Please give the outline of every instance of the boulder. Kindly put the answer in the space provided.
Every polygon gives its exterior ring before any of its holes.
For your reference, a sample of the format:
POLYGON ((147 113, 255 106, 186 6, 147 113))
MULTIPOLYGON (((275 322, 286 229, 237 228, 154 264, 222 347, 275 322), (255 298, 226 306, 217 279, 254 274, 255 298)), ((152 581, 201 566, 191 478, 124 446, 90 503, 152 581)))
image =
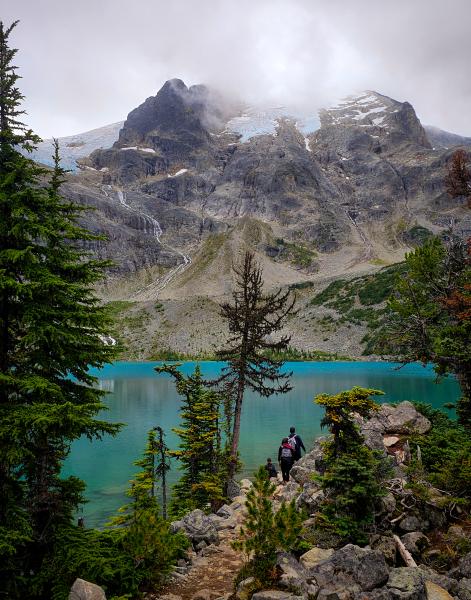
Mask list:
POLYGON ((309 574, 305 568, 292 554, 284 552, 280 552, 277 556, 276 568, 279 576, 278 583, 278 587, 288 590, 292 593, 304 594, 312 597, 316 596, 319 590, 316 586, 308 582, 309 574))
POLYGON ((419 568, 422 573, 422 577, 423 581, 430 581, 443 588, 447 591, 452 595, 456 595, 457 586, 458 584, 457 580, 450 577, 444 574, 436 572, 431 568, 427 566, 423 565, 419 565, 419 568))
POLYGON ((224 505, 220 507, 218 511, 217 510, 216 515, 221 517, 228 518, 232 517, 232 516, 234 512, 232 508, 226 504, 224 504, 224 505))
POLYGON ((323 439, 317 439, 315 442, 312 450, 296 461, 290 472, 290 476, 293 480, 302 485, 303 484, 311 481, 313 474, 320 471, 322 467, 323 453, 321 444, 323 439))
POLYGON ((325 498, 324 491, 320 489, 319 485, 313 482, 304 484, 303 492, 297 497, 295 505, 298 510, 305 510, 309 514, 316 512, 325 498))
POLYGON ((356 591, 351 588, 340 587, 335 589, 331 589, 325 588, 320 591, 317 597, 317 600, 352 600, 354 596, 352 592, 356 591))
POLYGON ((106 596, 104 590, 99 586, 95 584, 79 578, 77 578, 71 588, 69 595, 69 600, 106 600, 106 596))
POLYGON ((399 522, 399 528, 406 532, 415 532, 418 530, 422 529, 423 525, 421 521, 416 516, 412 515, 408 515, 399 522))
POLYGON ((471 600, 471 578, 463 578, 458 582, 456 592, 457 595, 460 600, 471 600))
POLYGON ((469 552, 460 559, 458 563, 458 569, 461 577, 471 579, 471 552, 469 552))
POLYGON ((453 600, 453 597, 449 594, 447 590, 436 584, 430 581, 425 581, 425 588, 426 596, 427 600, 453 600))
POLYGON ((215 525, 217 531, 220 531, 230 529, 234 529, 236 526, 236 522, 234 518, 227 518, 212 514, 208 516, 215 525))
POLYGON ((219 536, 213 521, 199 509, 197 509, 184 516, 181 522, 181 528, 196 548, 201 549, 200 545, 203 543, 208 545, 211 544, 219 544, 219 536))
POLYGON ((379 506, 380 514, 384 514, 391 515, 393 514, 396 508, 396 500, 394 495, 390 491, 386 495, 381 498, 379 502, 379 506))
POLYGON ((263 590, 252 595, 252 600, 305 600, 305 596, 298 596, 288 591, 278 590, 263 590))
POLYGON ((238 584, 235 595, 238 600, 247 600, 251 597, 253 592, 256 588, 256 582, 254 577, 250 577, 244 580, 243 580, 238 584))
POLYGON ((301 491, 301 486, 295 481, 289 481, 286 485, 282 486, 276 493, 275 496, 277 500, 288 502, 295 499, 299 495, 301 491))
POLYGON ((170 593, 168 593, 161 596, 159 596, 159 600, 182 600, 182 597, 178 595, 170 593))
POLYGON ((421 572, 418 568, 410 567, 400 567, 391 570, 387 583, 387 587, 389 590, 392 598, 399 600, 425 600, 425 590, 423 582, 423 576, 421 572))
POLYGON ((334 552, 334 549, 326 549, 315 547, 308 551, 300 557, 300 561, 301 565, 307 569, 309 569, 313 567, 319 563, 331 557, 334 552))
POLYGON ((389 590, 383 586, 383 588, 379 588, 372 590, 368 592, 358 592, 353 595, 354 600, 393 600, 389 590))
POLYGON ((234 480, 232 479, 228 481, 227 485, 226 494, 228 498, 232 501, 233 500, 237 497, 241 495, 241 489, 240 485, 234 480))
POLYGON ((383 437, 383 443, 386 448, 388 448, 395 445, 396 444, 401 440, 398 436, 393 436, 389 435, 383 437))
POLYGON ((388 580, 389 570, 384 557, 380 552, 374 550, 361 548, 352 544, 349 544, 334 552, 330 558, 309 569, 309 572, 321 589, 339 589, 344 587, 352 591, 368 591, 380 586, 388 580), (335 581, 335 588, 331 587, 335 581))
POLYGON ((253 484, 252 483, 249 479, 242 479, 239 483, 239 484, 241 491, 247 491, 251 488, 253 484))
POLYGON ((370 539, 370 547, 374 550, 376 550, 382 553, 388 565, 395 566, 396 560, 396 555, 397 551, 396 544, 393 538, 389 536, 377 535, 373 535, 370 539))
POLYGON ((431 427, 430 421, 415 409, 411 402, 405 401, 394 407, 387 404, 382 405, 377 414, 377 418, 384 428, 384 433, 397 434, 410 434, 414 433, 421 434, 427 433, 431 427))
POLYGON ((401 536, 401 540, 408 551, 415 557, 420 556, 423 550, 428 547, 430 542, 426 535, 419 531, 414 531, 401 536))

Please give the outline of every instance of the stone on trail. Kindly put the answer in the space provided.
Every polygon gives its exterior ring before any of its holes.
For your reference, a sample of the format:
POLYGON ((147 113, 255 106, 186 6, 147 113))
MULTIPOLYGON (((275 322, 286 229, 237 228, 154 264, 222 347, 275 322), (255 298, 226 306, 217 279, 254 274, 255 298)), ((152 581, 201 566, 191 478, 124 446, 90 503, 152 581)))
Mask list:
POLYGON ((425 581, 425 588, 427 600, 453 600, 453 597, 445 589, 438 585, 430 581, 425 581))
POLYGON ((471 552, 469 552, 460 559, 458 563, 458 568, 461 576, 467 578, 471 578, 471 552))
POLYGON ((218 511, 217 510, 216 515, 221 517, 228 518, 232 517, 233 513, 234 512, 232 508, 226 504, 224 504, 224 505, 220 507, 218 511))
POLYGON ((253 590, 256 588, 256 582, 254 577, 250 577, 244 580, 243 580, 238 584, 235 596, 236 596, 237 600, 248 600, 252 595, 253 590))
POLYGON ((185 515, 180 521, 172 523, 172 529, 182 530, 192 542, 194 546, 200 549, 206 545, 215 544, 219 544, 219 536, 213 521, 199 509, 197 509, 185 515))
POLYGON ((404 535, 400 538, 404 545, 407 550, 415 557, 420 556, 423 550, 428 547, 430 543, 428 537, 420 531, 414 531, 404 535))
POLYGON ((298 596, 287 591, 277 590, 263 590, 252 595, 252 600, 305 600, 305 596, 298 596))
POLYGON ((393 598, 399 600, 423 600, 425 597, 425 591, 423 581, 423 574, 418 568, 412 567, 400 567, 391 570, 387 584, 390 593, 393 598))
POLYGON ((231 501, 235 499, 236 497, 241 495, 241 489, 239 485, 235 480, 232 479, 228 481, 226 494, 227 496, 231 501))
POLYGON ((106 600, 106 596, 104 590, 99 586, 95 584, 79 578, 77 578, 72 586, 69 596, 69 600, 106 600))
POLYGON ((471 579, 467 578, 463 578, 458 582, 457 589, 457 595, 460 600, 471 600, 471 579))
POLYGON ((326 549, 315 547, 303 554, 300 558, 300 562, 306 569, 310 569, 319 563, 331 557, 334 552, 334 549, 326 549))
POLYGON ((393 538, 389 536, 383 535, 375 535, 370 536, 370 544, 371 548, 378 551, 382 553, 385 558, 386 562, 391 566, 395 566, 396 562, 396 557, 397 551, 396 544, 393 538))
POLYGON ((334 590, 344 588, 354 591, 369 591, 384 584, 388 580, 389 570, 384 557, 380 552, 373 550, 359 547, 352 544, 349 544, 334 552, 330 558, 319 563, 308 571, 310 576, 314 578, 320 588, 334 590))
POLYGON ((249 479, 245 478, 240 481, 239 484, 241 491, 247 491, 251 488, 253 484, 252 483, 249 479))

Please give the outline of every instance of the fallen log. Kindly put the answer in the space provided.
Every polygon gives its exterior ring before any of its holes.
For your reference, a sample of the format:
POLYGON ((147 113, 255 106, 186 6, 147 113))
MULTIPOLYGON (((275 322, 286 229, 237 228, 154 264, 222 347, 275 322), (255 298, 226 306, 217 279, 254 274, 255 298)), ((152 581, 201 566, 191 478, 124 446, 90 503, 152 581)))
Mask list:
POLYGON ((397 535, 392 535, 395 542, 397 550, 398 550, 407 567, 417 567, 417 564, 410 553, 406 548, 400 539, 397 535))

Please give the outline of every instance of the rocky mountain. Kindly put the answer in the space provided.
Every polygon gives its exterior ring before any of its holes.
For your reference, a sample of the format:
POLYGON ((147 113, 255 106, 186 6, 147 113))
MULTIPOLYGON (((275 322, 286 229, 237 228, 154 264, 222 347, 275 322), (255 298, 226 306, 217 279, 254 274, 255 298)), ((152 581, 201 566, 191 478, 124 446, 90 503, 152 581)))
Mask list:
MULTIPOLYGON (((231 263, 243 248, 252 248, 263 267, 267 286, 289 285, 319 290, 334 278, 362 275, 399 261, 423 237, 452 226, 459 235, 471 235, 471 216, 465 202, 450 199, 443 188, 446 166, 455 147, 464 145, 465 139, 423 128, 412 106, 372 91, 348 98, 316 115, 279 108, 262 109, 239 107, 203 86, 187 87, 181 80, 172 80, 130 113, 121 128, 109 127, 109 145, 105 148, 100 135, 91 154, 79 160, 80 172, 69 177, 63 193, 97 209, 86 217, 88 226, 107 235, 110 241, 93 247, 97 255, 114 258, 115 263, 106 286, 106 298, 133 301, 141 308, 160 302, 172 307, 172 316, 192 334, 185 307, 202 299, 208 307, 231 289, 231 263)), ((189 340, 165 340, 159 343, 189 352, 189 340)), ((161 331, 160 316, 150 309, 151 330, 161 331)), ((207 350, 211 344, 200 335, 200 345, 193 345, 192 351, 207 350)), ((319 337, 304 329, 303 338, 318 344, 319 337)), ((293 331, 305 327, 293 321, 293 331)))

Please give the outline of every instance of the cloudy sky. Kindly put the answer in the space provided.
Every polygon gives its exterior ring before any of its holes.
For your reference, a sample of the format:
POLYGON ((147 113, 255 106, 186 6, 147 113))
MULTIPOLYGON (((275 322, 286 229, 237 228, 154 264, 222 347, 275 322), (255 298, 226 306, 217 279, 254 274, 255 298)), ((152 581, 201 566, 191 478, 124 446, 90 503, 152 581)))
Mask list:
POLYGON ((15 19, 21 20, 12 37, 12 45, 20 49, 16 61, 22 75, 21 88, 26 97, 27 120, 36 132, 45 137, 74 134, 124 119, 129 111, 158 90, 167 78, 179 77, 187 83, 208 83, 252 103, 284 104, 313 110, 349 93, 369 89, 412 103, 423 123, 471 136, 471 0, 461 0, 263 0, 0 0, 0 17, 6 24, 15 19))

